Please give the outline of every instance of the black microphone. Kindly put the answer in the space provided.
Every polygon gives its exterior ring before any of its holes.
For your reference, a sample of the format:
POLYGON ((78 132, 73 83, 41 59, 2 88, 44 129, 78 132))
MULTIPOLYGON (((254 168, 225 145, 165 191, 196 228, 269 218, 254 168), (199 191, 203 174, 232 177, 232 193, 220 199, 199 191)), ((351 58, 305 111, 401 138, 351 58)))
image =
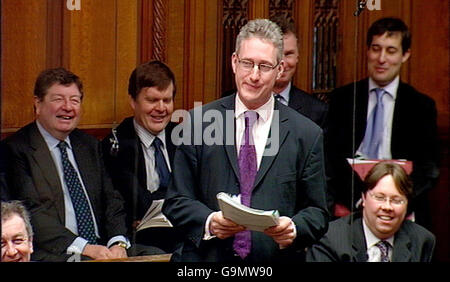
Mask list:
POLYGON ((366 7, 367 1, 361 0, 363 1, 359 1, 357 8, 358 9, 354 12, 354 16, 359 16, 361 13, 365 8, 366 7))

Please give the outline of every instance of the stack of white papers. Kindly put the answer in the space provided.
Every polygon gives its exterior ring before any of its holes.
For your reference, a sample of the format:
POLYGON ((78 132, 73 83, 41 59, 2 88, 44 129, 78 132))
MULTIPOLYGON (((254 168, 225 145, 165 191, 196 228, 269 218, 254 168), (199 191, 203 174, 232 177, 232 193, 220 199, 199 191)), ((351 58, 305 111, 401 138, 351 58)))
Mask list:
POLYGON ((257 231, 261 232, 268 228, 273 226, 278 225, 279 218, 279 214, 278 210, 270 210, 268 211, 251 208, 244 205, 240 203, 239 197, 233 197, 226 193, 221 192, 217 194, 218 203, 224 217, 231 220, 236 223, 244 226, 249 230, 257 231))

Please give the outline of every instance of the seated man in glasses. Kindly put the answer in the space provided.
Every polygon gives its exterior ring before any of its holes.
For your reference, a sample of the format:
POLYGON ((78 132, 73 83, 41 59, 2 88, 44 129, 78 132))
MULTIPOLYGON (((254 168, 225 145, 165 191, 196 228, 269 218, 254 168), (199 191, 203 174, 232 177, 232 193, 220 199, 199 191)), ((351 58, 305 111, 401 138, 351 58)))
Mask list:
POLYGON ((416 223, 405 219, 407 212, 409 199, 412 195, 412 184, 407 174, 400 165, 386 161, 379 163, 373 167, 366 177, 362 194, 362 211, 347 216, 330 223, 328 231, 324 237, 307 251, 307 261, 322 262, 422 262, 430 262, 433 254, 435 243, 435 236, 430 232, 416 223))

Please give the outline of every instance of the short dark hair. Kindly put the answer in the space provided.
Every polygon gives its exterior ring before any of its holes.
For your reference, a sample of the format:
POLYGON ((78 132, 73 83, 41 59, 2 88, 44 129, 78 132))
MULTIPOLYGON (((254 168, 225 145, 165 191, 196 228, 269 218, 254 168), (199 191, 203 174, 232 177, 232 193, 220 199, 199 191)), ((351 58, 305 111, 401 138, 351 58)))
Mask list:
POLYGON ((13 201, 5 202, 1 201, 1 215, 2 223, 10 218, 15 215, 17 215, 21 218, 22 218, 25 224, 26 229, 28 237, 32 238, 33 236, 33 232, 32 227, 30 221, 30 216, 27 210, 23 204, 19 201, 15 200, 13 201))
POLYGON ((75 83, 79 90, 81 94, 81 98, 83 98, 83 86, 80 78, 76 75, 70 71, 64 68, 60 67, 58 68, 46 69, 40 73, 36 80, 34 88, 34 95, 42 101, 45 96, 49 88, 55 84, 60 84, 66 86, 68 86, 75 83))
POLYGON ((402 48, 402 53, 404 53, 410 49, 411 45, 411 34, 407 26, 401 19, 397 18, 389 17, 379 19, 372 24, 369 29, 367 33, 367 39, 366 43, 368 48, 370 48, 374 36, 382 35, 387 32, 389 37, 390 36, 395 33, 400 32, 402 40, 401 42, 402 48))
POLYGON ((279 26, 281 30, 283 35, 287 34, 288 33, 292 33, 297 39, 297 32, 294 21, 293 20, 288 18, 286 15, 282 14, 277 14, 270 18, 271 21, 275 23, 279 26))
POLYGON ((364 194, 368 191, 373 189, 376 186, 380 179, 387 175, 391 175, 397 188, 400 193, 406 196, 409 201, 413 195, 413 185, 411 180, 406 172, 403 167, 399 164, 395 163, 391 161, 383 161, 378 163, 369 171, 364 180, 364 186, 362 191, 364 194))
POLYGON ((174 89, 173 92, 173 97, 175 97, 176 90, 175 81, 175 77, 173 73, 168 66, 160 61, 155 60, 142 64, 135 68, 131 74, 129 79, 128 90, 128 94, 135 100, 142 89, 146 87, 157 87, 158 90, 164 90, 168 88, 172 81, 174 89))

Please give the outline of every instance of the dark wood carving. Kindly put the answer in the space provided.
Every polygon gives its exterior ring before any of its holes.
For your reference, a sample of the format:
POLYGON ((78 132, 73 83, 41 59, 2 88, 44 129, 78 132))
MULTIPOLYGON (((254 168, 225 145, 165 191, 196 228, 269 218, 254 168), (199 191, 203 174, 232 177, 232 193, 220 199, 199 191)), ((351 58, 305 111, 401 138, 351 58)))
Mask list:
POLYGON ((234 78, 234 76, 231 65, 231 56, 235 50, 236 38, 241 27, 245 25, 248 21, 248 0, 239 1, 237 0, 225 0, 223 3, 223 35, 222 58, 223 62, 222 83, 222 94, 236 88, 234 78))
POLYGON ((337 49, 337 36, 339 19, 338 14, 338 0, 316 0, 314 3, 314 17, 313 26, 314 30, 313 49, 313 76, 312 85, 313 93, 323 100, 327 100, 327 95, 336 85, 336 71, 337 49))
POLYGON ((269 3, 269 18, 271 19, 277 16, 281 16, 288 19, 290 22, 294 22, 293 17, 294 9, 294 5, 295 1, 291 0, 270 0, 269 3))
POLYGON ((153 18, 154 18, 153 27, 153 50, 152 59, 161 61, 165 62, 166 57, 165 52, 166 54, 166 17, 167 17, 166 13, 166 9, 167 1, 163 0, 153 0, 154 7, 153 12, 154 13, 153 18))

